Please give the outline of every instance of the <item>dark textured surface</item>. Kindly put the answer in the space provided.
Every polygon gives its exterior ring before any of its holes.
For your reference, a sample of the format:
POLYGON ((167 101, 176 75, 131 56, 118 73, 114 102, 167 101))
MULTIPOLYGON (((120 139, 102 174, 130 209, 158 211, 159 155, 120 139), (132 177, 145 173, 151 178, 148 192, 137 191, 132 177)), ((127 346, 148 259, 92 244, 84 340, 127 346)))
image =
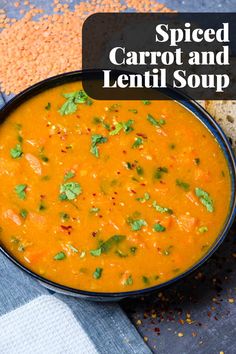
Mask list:
MULTIPOLYGON (((218 354, 222 351, 226 354, 236 354, 236 309, 234 299, 236 300, 236 234, 234 227, 224 243, 213 257, 198 271, 183 281, 167 289, 163 289, 160 293, 154 294, 146 298, 126 301, 121 304, 131 319, 154 352, 161 354, 218 354)), ((201 12, 205 11, 231 12, 236 10, 236 0, 187 0, 183 1, 175 0, 166 0, 166 5, 178 11, 196 11, 201 12)), ((0 0, 0 8, 5 8, 10 16, 14 17, 16 9, 12 5, 15 1, 0 0)), ((39 5, 51 13, 51 7, 48 1, 37 0, 30 2, 39 5)))

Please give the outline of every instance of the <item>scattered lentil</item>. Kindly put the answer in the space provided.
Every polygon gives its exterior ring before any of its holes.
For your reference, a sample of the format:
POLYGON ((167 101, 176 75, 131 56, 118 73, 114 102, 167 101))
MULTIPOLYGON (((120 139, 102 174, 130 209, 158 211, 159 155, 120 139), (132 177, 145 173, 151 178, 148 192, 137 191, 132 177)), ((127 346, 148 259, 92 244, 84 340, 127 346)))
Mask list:
MULTIPOLYGON (((126 0, 125 2, 118 0, 100 0, 82 1, 78 4, 74 5, 74 9, 70 10, 68 4, 64 4, 57 0, 51 1, 54 8, 54 13, 50 15, 43 14, 43 10, 31 5, 29 1, 22 2, 27 8, 26 13, 20 8, 19 13, 23 16, 18 20, 9 18, 1 10, 0 17, 0 82, 1 90, 8 94, 13 93, 15 94, 37 82, 60 73, 81 69, 81 42, 82 26, 85 19, 92 14, 98 12, 123 12, 127 10, 141 12, 169 12, 169 9, 155 0, 146 0, 141 2, 138 0, 126 0), (41 14, 40 18, 36 20, 34 16, 41 14)), ((14 6, 18 8, 21 2, 15 2, 14 6)))

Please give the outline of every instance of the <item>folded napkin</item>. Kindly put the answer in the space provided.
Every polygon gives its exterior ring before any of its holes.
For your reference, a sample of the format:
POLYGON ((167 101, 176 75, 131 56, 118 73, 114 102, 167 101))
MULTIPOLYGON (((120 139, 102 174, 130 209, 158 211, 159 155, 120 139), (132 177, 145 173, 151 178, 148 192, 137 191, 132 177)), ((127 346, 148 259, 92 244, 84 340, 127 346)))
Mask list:
MULTIPOLYGON (((98 353, 107 354, 151 354, 150 350, 120 307, 117 303, 95 303, 76 298, 54 293, 45 288, 16 266, 0 253, 0 354, 7 354, 86 354, 94 354, 98 353)), ((0 93, 0 108, 4 103, 3 98, 0 93)))

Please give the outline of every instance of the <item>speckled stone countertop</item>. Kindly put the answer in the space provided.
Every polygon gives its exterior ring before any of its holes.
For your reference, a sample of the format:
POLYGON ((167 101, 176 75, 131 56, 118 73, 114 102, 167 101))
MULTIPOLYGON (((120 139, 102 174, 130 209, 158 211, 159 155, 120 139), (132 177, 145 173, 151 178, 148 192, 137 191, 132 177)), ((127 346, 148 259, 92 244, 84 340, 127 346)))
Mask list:
MULTIPOLYGON (((163 354, 235 354, 236 350, 236 236, 236 223, 225 241, 211 259, 195 273, 174 285, 159 292, 143 298, 123 301, 121 305, 154 353, 163 354)), ((236 10, 236 0, 166 0, 165 4, 174 10, 188 12, 232 12, 236 10)), ((14 16, 15 10, 13 5, 14 1, 0 0, 0 8, 4 8, 10 16, 14 16)), ((42 7, 47 8, 47 1, 34 1, 42 7)))

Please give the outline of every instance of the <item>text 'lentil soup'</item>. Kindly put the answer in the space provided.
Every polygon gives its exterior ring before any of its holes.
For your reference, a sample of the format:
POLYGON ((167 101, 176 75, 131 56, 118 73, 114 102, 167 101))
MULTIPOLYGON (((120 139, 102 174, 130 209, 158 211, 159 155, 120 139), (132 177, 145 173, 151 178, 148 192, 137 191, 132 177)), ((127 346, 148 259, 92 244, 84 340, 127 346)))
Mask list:
POLYGON ((0 212, 1 242, 23 265, 46 278, 70 287, 85 290, 107 292, 127 291, 144 288, 162 283, 181 274, 202 258, 215 241, 228 215, 230 202, 230 176, 227 163, 219 145, 203 124, 190 112, 174 101, 93 101, 84 93, 80 81, 56 87, 39 94, 18 107, 3 123, 0 130, 0 193, 1 197, 0 212))

